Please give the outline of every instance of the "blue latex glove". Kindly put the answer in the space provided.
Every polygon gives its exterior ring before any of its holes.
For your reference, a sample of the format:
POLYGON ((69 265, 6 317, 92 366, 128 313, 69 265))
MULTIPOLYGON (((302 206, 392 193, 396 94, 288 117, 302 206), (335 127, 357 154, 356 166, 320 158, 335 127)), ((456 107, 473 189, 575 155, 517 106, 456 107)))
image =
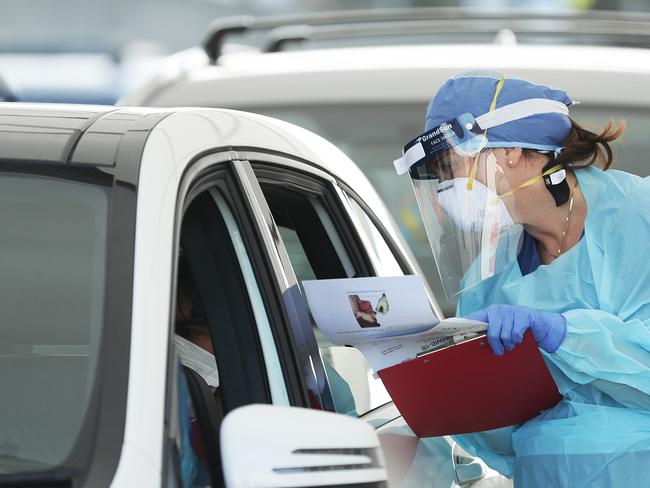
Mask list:
POLYGON ((494 352, 499 356, 504 354, 504 349, 513 350, 516 344, 521 343, 526 330, 530 328, 539 347, 550 353, 554 352, 561 344, 566 334, 566 319, 558 313, 545 312, 525 307, 510 305, 492 305, 485 309, 469 314, 466 318, 489 323, 487 334, 488 341, 494 352))

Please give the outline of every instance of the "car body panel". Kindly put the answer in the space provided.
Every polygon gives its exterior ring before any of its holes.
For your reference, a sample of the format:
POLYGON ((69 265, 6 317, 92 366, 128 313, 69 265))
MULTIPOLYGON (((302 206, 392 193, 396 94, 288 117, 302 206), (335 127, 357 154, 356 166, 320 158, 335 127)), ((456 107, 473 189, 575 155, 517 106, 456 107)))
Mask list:
POLYGON ((437 87, 449 77, 468 70, 490 70, 530 79, 553 86, 560 86, 580 102, 634 106, 650 104, 645 87, 650 77, 650 50, 608 47, 568 46, 439 45, 354 48, 260 54, 250 53, 223 55, 219 65, 211 65, 194 50, 178 57, 179 70, 168 68, 165 74, 127 97, 120 103, 157 106, 188 105, 238 108, 243 107, 286 106, 320 103, 427 102, 437 87), (191 68, 183 68, 183 57, 192 58, 191 68))

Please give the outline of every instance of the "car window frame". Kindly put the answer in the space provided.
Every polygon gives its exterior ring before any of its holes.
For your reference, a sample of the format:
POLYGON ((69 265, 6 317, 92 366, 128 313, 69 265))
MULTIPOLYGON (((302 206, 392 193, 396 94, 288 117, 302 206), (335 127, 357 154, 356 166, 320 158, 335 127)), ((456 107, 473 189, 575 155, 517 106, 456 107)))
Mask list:
MULTIPOLYGON (((264 238, 260 241, 260 230, 255 216, 258 212, 250 195, 250 191, 239 167, 243 163, 237 160, 233 152, 214 151, 198 155, 187 165, 178 187, 174 223, 172 277, 169 295, 170 318, 167 330, 168 340, 165 404, 165 440, 162 454, 164 463, 174 461, 174 431, 170 428, 178 414, 174 400, 177 388, 175 366, 175 346, 173 342, 174 326, 175 297, 177 285, 178 257, 181 227, 185 211, 195 197, 216 188, 223 197, 239 230, 249 261, 257 280, 256 284, 265 306, 290 405, 307 407, 307 396, 294 366, 295 349, 287 334, 281 332, 287 321, 283 305, 276 292, 277 286, 273 269, 279 267, 273 256, 268 256, 264 238)), ((273 404, 266 364, 262 355, 258 367, 262 369, 267 382, 265 396, 266 403, 273 404)), ((163 484, 173 481, 166 478, 175 470, 165 470, 163 484)), ((260 341, 259 324, 254 320, 256 339, 260 341)), ((247 288, 245 292, 252 310, 253 304, 247 288)), ((220 212, 217 202, 213 199, 216 209, 220 212)))
MULTIPOLYGON (((320 177, 304 170, 296 169, 287 166, 250 162, 260 185, 278 186, 284 189, 288 188, 322 201, 320 210, 325 210, 331 222, 326 223, 321 221, 325 231, 329 234, 328 223, 334 224, 334 231, 340 231, 344 235, 336 235, 337 239, 345 248, 357 277, 364 277, 376 275, 377 271, 375 264, 371 258, 366 252, 356 223, 351 217, 350 209, 346 208, 345 201, 338 192, 336 180, 319 181, 320 177), (281 182, 277 177, 278 172, 282 172, 281 182)), ((331 242, 338 255, 337 242, 331 242)), ((314 210, 318 213, 319 209, 314 206, 314 210)), ((341 262, 342 266, 346 268, 345 263, 341 262)))
MULTIPOLYGON (((293 328, 302 330, 303 339, 311 350, 315 351, 312 355, 312 363, 324 372, 325 366, 319 352, 315 336, 312 330, 311 321, 286 249, 276 226, 261 189, 256 167, 265 170, 272 168, 271 172, 277 178, 278 170, 292 171, 302 173, 308 178, 322 181, 320 187, 325 187, 330 194, 336 201, 335 205, 340 213, 340 218, 344 219, 345 231, 350 232, 358 247, 356 252, 361 254, 365 269, 359 276, 375 276, 379 275, 370 256, 366 251, 361 241, 363 233, 360 229, 361 225, 340 186, 340 179, 303 160, 299 160, 289 155, 250 150, 252 151, 238 152, 239 156, 249 162, 253 177, 259 189, 259 198, 264 200, 263 204, 266 208, 264 213, 265 225, 275 236, 275 245, 284 269, 287 289, 292 289, 297 296, 295 306, 303 310, 298 315, 298 322, 293 328)), ((324 409, 335 412, 331 386, 326 376, 317 374, 320 388, 326 387, 327 394, 325 398, 328 404, 323 405, 324 409)), ((358 416, 362 419, 378 409, 382 409, 391 403, 390 401, 374 407, 358 416)), ((411 267, 403 260, 398 260, 400 266, 405 265, 409 271, 411 267)), ((395 256, 394 245, 391 240, 390 250, 395 256)), ((358 255, 354 262, 359 262, 358 255)), ((340 221, 334 223, 341 225, 340 221)), ((385 231, 382 225, 381 230, 385 231)))
MULTIPOLYGON (((249 200, 249 206, 252 210, 274 275, 275 292, 279 300, 283 304, 284 318, 284 328, 282 332, 287 342, 293 346, 294 356, 293 364, 297 382, 305 400, 301 406, 323 410, 334 411, 334 405, 316 340, 311 329, 311 322, 295 275, 290 260, 272 216, 270 209, 249 160, 250 155, 254 160, 257 154, 265 158, 274 156, 269 152, 246 152, 238 151, 238 160, 235 168, 244 187, 246 196, 249 200)), ((296 383, 290 382, 294 388, 296 383)))
POLYGON ((384 241, 393 257, 396 261, 401 270, 403 275, 407 275, 416 274, 416 271, 405 258, 399 247, 380 220, 363 199, 349 186, 343 182, 339 182, 338 189, 341 193, 342 199, 346 204, 348 213, 349 213, 358 233, 362 235, 366 233, 364 226, 359 220, 356 212, 350 206, 349 201, 354 201, 366 215, 377 230, 379 234, 384 241))

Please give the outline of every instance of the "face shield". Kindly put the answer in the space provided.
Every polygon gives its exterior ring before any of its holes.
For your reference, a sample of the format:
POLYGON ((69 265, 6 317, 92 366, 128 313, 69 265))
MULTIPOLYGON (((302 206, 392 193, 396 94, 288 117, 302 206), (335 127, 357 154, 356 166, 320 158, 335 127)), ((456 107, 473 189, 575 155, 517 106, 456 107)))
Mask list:
POLYGON ((410 142, 404 149, 404 156, 395 163, 397 168, 409 172, 426 231, 445 292, 449 298, 507 269, 515 262, 521 246, 523 227, 518 222, 515 199, 507 180, 491 149, 486 148, 487 141, 485 133, 471 114, 465 114, 455 119, 444 123, 410 142))

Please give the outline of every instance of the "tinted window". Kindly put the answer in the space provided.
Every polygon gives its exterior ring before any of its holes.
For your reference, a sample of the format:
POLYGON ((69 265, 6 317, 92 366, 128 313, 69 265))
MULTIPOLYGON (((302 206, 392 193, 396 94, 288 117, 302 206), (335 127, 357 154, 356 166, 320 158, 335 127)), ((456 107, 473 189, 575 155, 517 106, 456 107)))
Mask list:
MULTIPOLYGON (((346 241, 337 228, 328 209, 327 202, 314 196, 302 195, 296 190, 274 188, 262 184, 262 188, 299 283, 305 280, 343 278, 365 275, 348 251, 346 241)), ((314 324, 314 332, 324 364, 337 412, 352 415, 361 415, 372 409, 389 401, 389 397, 380 380, 373 377, 372 371, 364 357, 357 349, 335 345, 328 341, 314 324)))
POLYGON ((106 189, 77 182, 40 177, 2 174, 0 178, 0 288, 0 392, 0 472, 39 470, 63 463, 72 450, 84 421, 94 380, 103 321, 104 303, 108 194, 106 189))
MULTIPOLYGON (((173 328, 175 347, 184 371, 178 372, 177 395, 171 397, 177 404, 178 425, 167 427, 178 458, 178 477, 183 486, 224 486, 219 435, 221 421, 226 413, 238 407, 253 403, 271 403, 288 406, 290 401, 272 327, 273 317, 267 311, 267 304, 256 265, 256 251, 247 237, 251 230, 242 216, 238 198, 231 192, 229 175, 224 171, 205 178, 212 186, 195 194, 191 190, 180 226, 180 247, 176 277, 176 296, 173 328)), ((207 185, 205 180, 194 184, 202 190, 207 185)))

